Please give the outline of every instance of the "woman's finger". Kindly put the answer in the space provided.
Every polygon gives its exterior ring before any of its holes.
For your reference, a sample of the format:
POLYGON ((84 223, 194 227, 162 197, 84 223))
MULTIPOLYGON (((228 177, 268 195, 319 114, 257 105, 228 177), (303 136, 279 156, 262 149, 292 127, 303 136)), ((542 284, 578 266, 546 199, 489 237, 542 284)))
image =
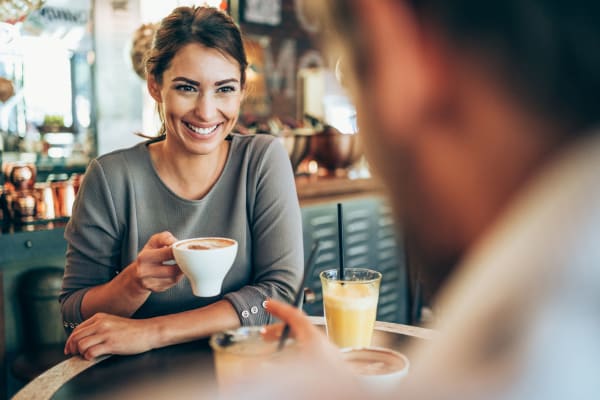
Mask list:
POLYGON ((87 350, 83 353, 79 353, 87 360, 91 360, 100 356, 108 354, 112 354, 109 347, 105 342, 101 342, 97 344, 86 349, 87 350))
POLYGON ((144 274, 147 278, 164 279, 175 278, 179 277, 182 273, 178 266, 152 266, 154 267, 144 268, 144 274))
POLYGON ((173 259, 173 253, 171 247, 161 247, 163 248, 158 248, 144 249, 138 256, 138 261, 142 263, 146 263, 159 264, 167 263, 167 265, 171 263, 173 259))
POLYGON ((148 241, 145 247, 156 249, 166 247, 171 245, 177 241, 177 240, 169 231, 165 231, 152 235, 148 241))
POLYGON ((91 348, 99 344, 104 343, 104 339, 101 335, 95 334, 96 335, 91 335, 84 338, 78 341, 76 348, 78 354, 83 355, 91 348))
POLYGON ((90 318, 79 325, 69 336, 65 344, 65 354, 76 354, 77 347, 77 343, 87 336, 94 334, 95 328, 90 326, 93 322, 91 318, 90 318))

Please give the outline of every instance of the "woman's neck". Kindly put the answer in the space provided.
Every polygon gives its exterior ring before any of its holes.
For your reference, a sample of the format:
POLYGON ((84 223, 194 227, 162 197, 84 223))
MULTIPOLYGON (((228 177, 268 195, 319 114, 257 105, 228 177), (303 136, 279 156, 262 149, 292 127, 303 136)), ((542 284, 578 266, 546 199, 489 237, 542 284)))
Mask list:
POLYGON ((180 197, 191 200, 197 200, 204 197, 216 183, 223 171, 228 157, 230 142, 225 141, 211 153, 204 155, 199 155, 174 151, 168 142, 169 138, 149 145, 149 152, 155 169, 165 185, 180 197))

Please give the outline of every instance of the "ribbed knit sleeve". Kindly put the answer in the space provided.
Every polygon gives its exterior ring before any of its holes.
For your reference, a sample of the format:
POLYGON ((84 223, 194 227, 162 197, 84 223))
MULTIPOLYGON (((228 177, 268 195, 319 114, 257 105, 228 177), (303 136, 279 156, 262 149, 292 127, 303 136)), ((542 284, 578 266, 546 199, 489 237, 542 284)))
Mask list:
POLYGON ((280 142, 273 139, 266 148, 255 169, 250 172, 255 175, 255 179, 249 179, 248 182, 255 182, 256 187, 248 188, 249 203, 254 205, 249 213, 252 249, 252 282, 238 290, 224 295, 225 299, 229 300, 238 313, 242 325, 260 325, 269 323, 271 318, 264 308, 264 301, 268 298, 291 302, 300 283, 303 267, 302 222, 292 169, 288 156, 280 142))
POLYGON ((80 309, 82 299, 86 291, 90 288, 107 282, 115 276, 119 262, 119 229, 113 200, 111 196, 111 188, 100 164, 94 160, 89 166, 73 207, 72 216, 65 230, 65 237, 67 244, 66 263, 62 289, 59 298, 61 305, 65 328, 71 329, 82 321, 80 309))

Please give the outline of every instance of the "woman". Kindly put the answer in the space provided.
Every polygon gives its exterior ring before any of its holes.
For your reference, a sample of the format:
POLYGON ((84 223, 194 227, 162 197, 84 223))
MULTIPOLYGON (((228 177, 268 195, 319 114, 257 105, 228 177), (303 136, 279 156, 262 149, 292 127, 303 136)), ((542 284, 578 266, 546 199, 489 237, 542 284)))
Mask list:
POLYGON ((162 135, 155 139, 99 157, 88 168, 65 233, 68 244, 66 269, 60 298, 65 328, 74 328, 65 346, 65 354, 80 354, 88 359, 104 354, 134 354, 155 348, 208 336, 214 332, 243 325, 267 324, 270 319, 264 308, 265 299, 273 297, 290 302, 299 283, 303 264, 301 218, 289 159, 282 146, 267 135, 245 136, 232 134, 244 93, 247 62, 239 30, 227 15, 213 8, 179 7, 163 20, 158 30, 146 65, 148 90, 157 103, 162 122, 162 135), (231 237, 239 242, 238 254, 223 284, 222 295, 210 298, 193 297, 189 283, 177 265, 168 265, 173 256, 170 245, 178 239, 203 236, 231 237))

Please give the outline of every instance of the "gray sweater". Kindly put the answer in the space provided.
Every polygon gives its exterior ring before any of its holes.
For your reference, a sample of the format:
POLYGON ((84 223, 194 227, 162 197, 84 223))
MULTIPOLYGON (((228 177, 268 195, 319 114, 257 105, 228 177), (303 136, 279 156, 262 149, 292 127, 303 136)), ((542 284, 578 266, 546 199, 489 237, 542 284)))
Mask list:
POLYGON ((266 298, 275 298, 290 302, 300 282, 303 265, 302 224, 291 165, 283 146, 269 135, 245 136, 233 134, 227 139, 231 141, 230 151, 222 174, 208 194, 202 200, 187 200, 176 195, 161 181, 152 164, 146 142, 104 155, 90 163, 73 208, 73 214, 65 230, 65 237, 68 243, 66 267, 60 299, 65 327, 73 327, 82 321, 80 309, 82 298, 87 290, 110 280, 134 260, 139 252, 153 234, 167 230, 179 239, 206 236, 230 237, 238 241, 239 249, 234 264, 224 280, 222 294, 212 298, 198 298, 193 295, 187 278, 182 279, 177 285, 162 293, 152 293, 147 300, 134 314, 133 318, 143 318, 180 312, 205 306, 223 298, 233 305, 243 325, 259 325, 269 323, 271 318, 262 305, 266 298))

